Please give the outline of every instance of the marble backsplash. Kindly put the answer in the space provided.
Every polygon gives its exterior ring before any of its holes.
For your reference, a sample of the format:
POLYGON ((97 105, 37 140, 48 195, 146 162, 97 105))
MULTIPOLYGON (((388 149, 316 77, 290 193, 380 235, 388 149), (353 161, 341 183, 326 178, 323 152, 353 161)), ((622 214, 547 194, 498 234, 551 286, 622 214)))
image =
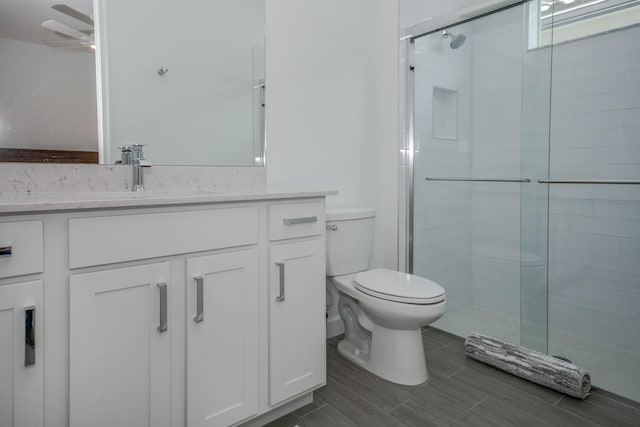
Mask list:
MULTIPOLYGON (((102 165, 0 163, 0 193, 53 192, 107 192, 130 191, 132 179, 132 166, 102 165)), ((164 191, 181 190, 198 191, 202 190, 215 191, 264 191, 266 187, 266 169, 258 167, 217 167, 195 166, 155 166, 145 170, 145 190, 150 191, 164 191)))

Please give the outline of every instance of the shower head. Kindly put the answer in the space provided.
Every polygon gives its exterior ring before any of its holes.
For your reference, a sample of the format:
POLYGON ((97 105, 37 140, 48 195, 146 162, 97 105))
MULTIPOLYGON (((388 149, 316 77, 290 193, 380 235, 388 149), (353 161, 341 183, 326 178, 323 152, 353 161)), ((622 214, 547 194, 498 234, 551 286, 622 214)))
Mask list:
POLYGON ((466 39, 465 35, 461 33, 457 35, 450 33, 446 30, 444 30, 442 34, 443 39, 444 38, 449 37, 451 38, 450 46, 452 49, 456 49, 460 47, 464 43, 466 39))

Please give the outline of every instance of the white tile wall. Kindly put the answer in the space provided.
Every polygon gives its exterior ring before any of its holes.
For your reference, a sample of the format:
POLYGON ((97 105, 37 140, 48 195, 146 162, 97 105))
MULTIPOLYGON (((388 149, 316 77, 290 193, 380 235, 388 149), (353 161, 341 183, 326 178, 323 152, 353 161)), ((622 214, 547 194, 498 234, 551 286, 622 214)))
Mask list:
POLYGON ((466 42, 459 50, 442 49, 436 34, 417 53, 416 90, 416 137, 418 149, 415 165, 415 271, 443 283, 450 297, 448 312, 436 325, 462 335, 478 328, 495 335, 520 341, 520 275, 528 276, 544 285, 546 269, 524 271, 507 257, 491 261, 489 255, 506 251, 519 256, 521 248, 546 260, 547 242, 547 203, 549 234, 548 296, 534 302, 544 323, 548 303, 549 353, 565 355, 590 370, 596 385, 640 401, 640 309, 640 186, 605 185, 553 185, 548 188, 534 182, 540 178, 640 179, 640 46, 640 26, 554 46, 552 78, 548 76, 551 54, 548 48, 522 52, 522 11, 513 9, 496 16, 487 17, 451 30, 467 34, 466 42), (432 139, 429 89, 434 85, 459 90, 460 126, 459 142, 440 141, 432 139), (476 184, 423 182, 423 176, 518 178, 522 175, 533 179, 531 184, 476 184))

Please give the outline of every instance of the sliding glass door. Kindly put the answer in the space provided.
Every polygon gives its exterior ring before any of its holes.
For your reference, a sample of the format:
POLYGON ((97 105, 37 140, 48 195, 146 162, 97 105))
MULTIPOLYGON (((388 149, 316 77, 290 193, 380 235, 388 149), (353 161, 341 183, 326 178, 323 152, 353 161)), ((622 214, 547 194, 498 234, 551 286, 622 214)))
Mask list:
POLYGON ((485 17, 435 31, 414 39, 413 117, 413 243, 410 256, 414 273, 434 280, 446 287, 448 300, 447 313, 435 326, 462 336, 478 331, 546 350, 546 214, 538 199, 546 200, 546 187, 531 185, 530 176, 546 176, 547 153, 549 132, 550 52, 542 49, 529 56, 525 35, 527 10, 522 4, 485 17))
POLYGON ((633 2, 577 0, 573 2, 529 1, 455 25, 439 28, 411 38, 408 56, 412 69, 408 78, 411 149, 409 268, 414 273, 440 283, 447 291, 448 311, 434 326, 464 337, 475 331, 503 338, 549 354, 566 357, 590 371, 595 385, 635 400, 640 400, 640 197, 640 24, 640 7, 633 2))
POLYGON ((558 7, 543 14, 542 40, 549 39, 544 33, 551 34, 553 49, 549 173, 549 216, 548 345, 549 353, 565 356, 589 370, 595 385, 640 402, 640 179, 640 25, 640 8, 637 2, 601 1, 581 1, 571 7, 558 7))

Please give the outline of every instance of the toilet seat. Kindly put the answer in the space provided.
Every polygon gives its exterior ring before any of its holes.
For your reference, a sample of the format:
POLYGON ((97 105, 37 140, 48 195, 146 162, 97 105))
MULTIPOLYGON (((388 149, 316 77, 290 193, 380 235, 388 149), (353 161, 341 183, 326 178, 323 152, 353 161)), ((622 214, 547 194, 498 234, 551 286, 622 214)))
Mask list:
POLYGON ((435 304, 445 300, 445 290, 438 284, 430 280, 418 276, 396 271, 384 269, 375 269, 359 273, 355 275, 353 285, 357 290, 373 297, 400 303, 417 304, 422 305, 435 304))

